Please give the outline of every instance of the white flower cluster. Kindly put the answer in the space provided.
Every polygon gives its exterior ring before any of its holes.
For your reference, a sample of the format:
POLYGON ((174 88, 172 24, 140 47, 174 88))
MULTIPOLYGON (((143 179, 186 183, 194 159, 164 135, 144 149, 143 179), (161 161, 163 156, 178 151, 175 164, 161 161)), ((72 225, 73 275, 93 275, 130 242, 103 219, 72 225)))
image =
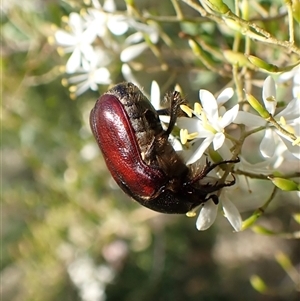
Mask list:
POLYGON ((64 81, 64 85, 70 85, 71 96, 75 97, 90 89, 94 91, 98 89, 98 85, 109 85, 112 81, 112 74, 116 66, 116 62, 120 62, 122 72, 124 77, 127 78, 131 76, 127 63, 137 57, 149 47, 149 43, 157 44, 159 37, 158 29, 154 26, 138 22, 131 17, 125 16, 117 13, 115 4, 113 0, 106 0, 102 8, 98 0, 92 0, 93 6, 80 13, 72 12, 66 19, 66 29, 57 29, 54 35, 54 39, 60 53, 71 53, 65 67, 66 74, 75 74, 64 81))
MULTIPOLYGON (((227 88, 216 98, 209 91, 201 89, 199 92, 200 103, 196 102, 193 110, 183 105, 182 108, 189 117, 182 117, 177 119, 177 125, 180 129, 180 136, 177 140, 173 138, 175 149, 180 151, 182 156, 185 160, 187 165, 196 163, 211 148, 219 153, 222 158, 232 158, 231 149, 235 148, 236 140, 226 133, 227 128, 231 125, 243 125, 248 129, 255 131, 257 129, 264 132, 264 136, 258 147, 262 156, 262 162, 251 164, 244 158, 242 149, 239 153, 240 163, 236 164, 236 168, 259 175, 262 174, 269 174, 280 166, 288 161, 296 161, 299 170, 300 148, 300 94, 297 89, 297 81, 294 80, 293 93, 294 97, 292 100, 285 103, 285 108, 278 113, 276 111, 278 102, 276 98, 276 87, 275 82, 270 76, 265 79, 262 91, 262 97, 265 108, 272 117, 276 120, 278 124, 284 131, 282 131, 257 114, 243 111, 239 109, 239 104, 236 104, 231 108, 227 110, 223 105, 232 97, 234 93, 232 88, 227 88), (181 145, 189 145, 185 148, 181 145), (296 139, 291 139, 292 135, 296 139)), ((240 231, 242 228, 242 219, 238 210, 234 204, 230 201, 230 191, 234 188, 231 187, 227 188, 223 188, 219 198, 223 208, 223 212, 225 216, 231 224, 235 231, 240 231)), ((196 222, 196 226, 198 230, 206 230, 212 225, 216 218, 218 207, 211 199, 201 206, 201 210, 196 222)), ((153 82, 151 95, 160 95, 157 84, 153 82)), ((157 108, 157 97, 151 97, 152 104, 157 108)), ((283 74, 278 81, 286 78, 286 74, 283 74)), ((292 72, 296 75, 299 76, 299 67, 296 68, 298 72, 292 72)), ((161 121, 168 121, 167 117, 163 116, 161 121)))

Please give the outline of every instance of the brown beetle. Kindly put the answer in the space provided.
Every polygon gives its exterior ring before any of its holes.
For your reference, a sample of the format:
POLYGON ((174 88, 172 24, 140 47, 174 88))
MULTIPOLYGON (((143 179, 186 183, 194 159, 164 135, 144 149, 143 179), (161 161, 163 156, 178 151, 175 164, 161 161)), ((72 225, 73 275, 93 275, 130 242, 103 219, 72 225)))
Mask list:
POLYGON ((170 122, 166 131, 162 127, 158 114, 144 94, 134 84, 126 82, 115 86, 100 97, 97 101, 90 115, 90 123, 92 131, 103 154, 107 166, 116 182, 125 193, 144 206, 156 211, 166 213, 186 213, 211 198, 217 203, 218 199, 217 195, 208 195, 226 186, 234 185, 234 180, 228 183, 203 184, 199 183, 210 171, 220 164, 236 162, 236 160, 230 161, 225 161, 214 164, 207 162, 205 167, 198 173, 193 175, 190 168, 186 166, 181 157, 177 154, 168 140, 169 136, 173 129, 178 115, 179 106, 185 102, 177 91, 167 95, 170 103, 170 122))

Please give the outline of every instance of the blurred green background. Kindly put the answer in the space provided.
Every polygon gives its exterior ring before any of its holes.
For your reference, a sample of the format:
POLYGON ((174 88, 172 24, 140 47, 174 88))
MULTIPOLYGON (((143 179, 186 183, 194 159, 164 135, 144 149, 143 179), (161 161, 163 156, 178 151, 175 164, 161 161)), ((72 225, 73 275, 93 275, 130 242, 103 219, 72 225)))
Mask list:
MULTIPOLYGON (((89 113, 100 93, 105 92, 106 86, 99 93, 89 92, 72 101, 67 89, 61 85, 59 66, 65 63, 46 39, 53 34, 51 24, 60 25, 61 17, 72 11, 72 5, 62 1, 28 1, 3 3, 1 24, 2 32, 2 95, 3 99, 1 153, 2 168, 1 207, 2 240, 1 253, 1 301, 66 301, 85 300, 89 301, 116 300, 136 301, 169 300, 177 301, 214 300, 252 300, 299 300, 300 296, 289 276, 274 259, 279 251, 287 255, 299 271, 300 260, 299 242, 274 236, 262 236, 249 230, 235 234, 225 219, 220 215, 212 228, 204 232, 198 232, 195 227, 195 219, 189 219, 184 216, 169 216, 153 212, 134 203, 117 188, 107 171, 101 154, 91 134, 88 121, 89 113), (270 290, 268 295, 259 294, 251 285, 249 280, 254 274, 263 278, 270 290)), ((270 209, 272 216, 263 217, 261 223, 279 231, 296 228, 289 215, 296 210, 294 205, 285 206, 278 203, 270 209)), ((148 92, 153 74, 142 79, 148 92)), ((254 210, 246 207, 244 215, 248 216, 254 210)))

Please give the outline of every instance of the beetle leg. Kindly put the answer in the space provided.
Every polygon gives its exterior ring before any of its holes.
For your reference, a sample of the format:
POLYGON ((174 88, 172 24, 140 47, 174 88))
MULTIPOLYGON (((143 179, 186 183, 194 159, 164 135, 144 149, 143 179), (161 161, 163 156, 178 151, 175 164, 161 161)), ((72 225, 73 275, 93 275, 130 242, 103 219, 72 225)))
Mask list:
POLYGON ((180 106, 181 105, 185 103, 186 101, 183 99, 178 91, 174 91, 173 93, 168 93, 165 97, 170 103, 170 121, 167 129, 164 134, 168 136, 170 135, 175 125, 178 114, 178 113, 180 106))
MULTIPOLYGON (((236 181, 234 175, 231 176, 233 176, 233 180, 227 183, 222 183, 218 184, 218 182, 214 183, 216 184, 212 186, 207 186, 205 187, 205 191, 208 193, 216 191, 221 189, 221 188, 230 186, 234 185, 236 181)), ((217 195, 213 194, 214 195, 209 195, 205 200, 205 202, 209 200, 210 199, 217 205, 219 202, 219 197, 217 195)))
POLYGON ((236 163, 237 163, 241 160, 237 157, 236 159, 231 160, 227 160, 212 164, 206 158, 206 163, 205 167, 201 170, 197 176, 190 180, 189 184, 192 184, 204 178, 207 174, 218 166, 223 164, 236 163))
POLYGON ((216 205, 218 205, 219 201, 219 197, 216 195, 212 195, 208 196, 205 200, 205 202, 209 200, 210 198, 214 203, 216 205))

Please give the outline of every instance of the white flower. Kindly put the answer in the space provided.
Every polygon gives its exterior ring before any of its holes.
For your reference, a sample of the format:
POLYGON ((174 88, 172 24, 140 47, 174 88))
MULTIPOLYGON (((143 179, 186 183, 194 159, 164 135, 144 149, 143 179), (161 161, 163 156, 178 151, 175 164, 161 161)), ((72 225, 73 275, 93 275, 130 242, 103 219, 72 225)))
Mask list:
POLYGON ((225 141, 225 128, 232 123, 238 114, 239 106, 237 105, 227 111, 223 105, 226 102, 233 96, 233 89, 227 88, 221 93, 217 99, 207 90, 200 90, 199 94, 202 106, 202 108, 198 113, 196 108, 193 112, 196 118, 178 118, 177 125, 186 132, 180 132, 187 136, 189 133, 193 133, 195 151, 192 154, 187 160, 186 164, 191 164, 195 162, 200 158, 211 143, 213 143, 214 150, 217 150, 221 148, 225 141), (198 139, 200 142, 200 146, 197 142, 198 139))
POLYGON ((80 95, 89 89, 95 91, 98 89, 98 85, 107 85, 111 83, 110 72, 105 66, 104 62, 108 63, 109 59, 107 58, 105 53, 99 49, 97 50, 95 55, 89 64, 84 68, 79 69, 82 73, 69 78, 68 83, 73 85, 70 87, 70 91, 75 95, 73 97, 80 95))
POLYGON ((113 1, 105 1, 102 9, 99 3, 100 7, 92 8, 87 9, 87 15, 84 16, 86 23, 87 28, 91 28, 103 41, 106 45, 107 40, 111 39, 108 33, 108 29, 113 35, 122 35, 127 32, 129 28, 128 21, 128 17, 122 15, 118 15, 114 14, 116 7, 113 1))
MULTIPOLYGON (((242 227, 242 219, 240 214, 238 210, 234 204, 230 200, 227 195, 227 193, 230 189, 226 188, 222 190, 221 196, 219 199, 221 202, 224 214, 224 215, 228 220, 236 232, 240 231, 242 227)), ((203 204, 196 222, 196 227, 199 231, 203 231, 208 229, 214 222, 216 218, 218 210, 218 206, 211 200, 209 200, 203 204)))
MULTIPOLYGON (((275 119, 280 125, 284 129, 298 137, 300 136, 300 98, 296 97, 296 98, 289 102, 285 109, 284 109, 279 113, 275 115, 276 105, 277 107, 276 92, 276 88, 274 80, 270 76, 264 81, 263 92, 263 99, 265 106, 268 111, 275 119)), ((278 144, 284 144, 287 150, 293 154, 296 158, 300 159, 300 150, 299 145, 293 145, 293 141, 291 138, 280 131, 273 126, 267 126, 264 137, 260 145, 260 151, 264 157, 272 157, 278 144)))
POLYGON ((138 86, 139 86, 139 82, 138 81, 134 75, 129 65, 127 64, 123 64, 121 70, 123 76, 126 81, 129 82, 133 83, 138 86))
POLYGON ((155 44, 158 42, 159 37, 159 33, 157 28, 156 27, 145 24, 140 23, 133 20, 128 19, 130 26, 134 28, 137 32, 131 35, 127 38, 126 37, 125 43, 126 47, 123 50, 120 55, 120 58, 122 62, 128 62, 132 60, 146 50, 149 46, 147 42, 143 42, 144 38, 144 35, 147 35, 152 43, 155 44))
POLYGON ((70 15, 68 21, 68 25, 70 29, 70 32, 65 31, 60 29, 56 31, 54 36, 57 44, 63 47, 66 53, 72 52, 72 53, 66 65, 66 73, 73 73, 78 70, 81 66, 85 64, 85 61, 89 61, 89 58, 94 55, 94 51, 91 43, 95 40, 96 36, 95 31, 90 29, 85 29, 85 22, 79 14, 73 12, 70 15))

